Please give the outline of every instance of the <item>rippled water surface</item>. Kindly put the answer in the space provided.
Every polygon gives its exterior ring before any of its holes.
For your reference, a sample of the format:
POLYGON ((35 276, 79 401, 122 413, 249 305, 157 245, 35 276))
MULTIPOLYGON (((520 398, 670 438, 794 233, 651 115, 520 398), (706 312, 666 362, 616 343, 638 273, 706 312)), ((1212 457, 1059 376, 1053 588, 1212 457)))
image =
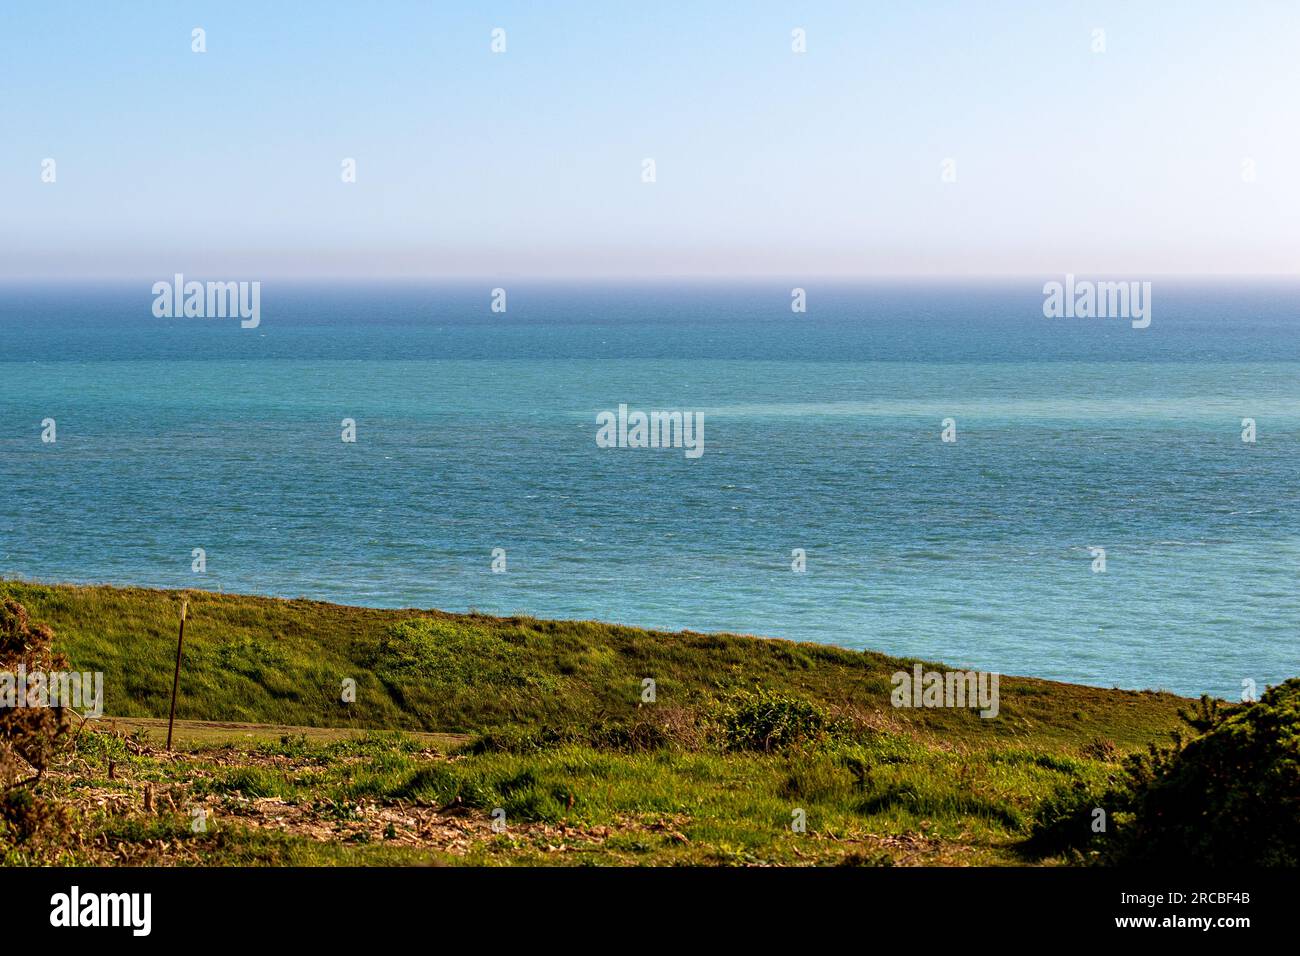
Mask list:
POLYGON ((533 286, 511 289, 507 315, 489 312, 489 286, 264 286, 257 330, 228 320, 154 319, 148 281, 133 286, 0 286, 0 576, 232 590, 386 606, 422 606, 612 620, 653 627, 740 631, 874 649, 988 669, 1098 684, 1238 695, 1247 677, 1262 685, 1296 674, 1300 637, 1300 293, 1294 286, 1155 284, 1153 324, 1138 331, 1122 320, 1045 320, 1039 284, 808 286, 809 314, 790 313, 789 285, 533 286), (676 449, 598 449, 595 414, 619 406, 703 411, 705 455, 693 461, 676 449), (490 573, 491 550, 506 548, 508 573, 490 573), (193 547, 207 549, 207 574, 190 572, 193 547), (341 419, 357 420, 357 443, 340 442, 341 419), (956 419, 957 443, 940 442, 942 419, 956 419), (1106 573, 1092 573, 1092 547, 1106 548, 1106 573), (57 443, 40 442, 44 418, 57 420, 57 443), (794 548, 806 549, 807 573, 790 571, 794 548), (1240 440, 1245 417, 1257 421, 1257 443, 1240 440))

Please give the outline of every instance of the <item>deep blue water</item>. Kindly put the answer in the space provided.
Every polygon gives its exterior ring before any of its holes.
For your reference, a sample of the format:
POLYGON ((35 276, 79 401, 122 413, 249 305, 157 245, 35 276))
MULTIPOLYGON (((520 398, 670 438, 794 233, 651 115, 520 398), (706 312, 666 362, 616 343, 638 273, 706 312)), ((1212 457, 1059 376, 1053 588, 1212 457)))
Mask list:
POLYGON ((261 326, 246 331, 234 320, 154 319, 150 284, 0 286, 0 575, 304 596, 350 603, 604 619, 652 627, 739 631, 875 649, 973 667, 1098 684, 1239 696, 1244 678, 1271 684, 1300 671, 1300 285, 1155 282, 1152 327, 1135 331, 1124 319, 1044 319, 1040 280, 989 284, 531 284, 315 286, 264 282, 261 326), (619 405, 704 412, 705 455, 694 461, 675 449, 598 449, 595 414, 619 405), (809 314, 790 313, 790 287, 808 288, 809 314), (507 287, 509 312, 489 312, 490 286, 507 287), (1092 573, 1090 547, 1106 548, 1107 572, 1092 573), (957 419, 958 442, 940 442, 941 420, 957 419), (358 442, 340 442, 341 419, 357 420, 358 442), (508 572, 490 573, 494 547, 506 548, 508 572), (207 573, 191 572, 193 547, 207 549, 207 573), (1242 418, 1257 420, 1258 442, 1241 442, 1242 418), (793 548, 807 550, 807 573, 790 571, 793 548), (57 420, 57 442, 41 443, 41 421, 57 420))

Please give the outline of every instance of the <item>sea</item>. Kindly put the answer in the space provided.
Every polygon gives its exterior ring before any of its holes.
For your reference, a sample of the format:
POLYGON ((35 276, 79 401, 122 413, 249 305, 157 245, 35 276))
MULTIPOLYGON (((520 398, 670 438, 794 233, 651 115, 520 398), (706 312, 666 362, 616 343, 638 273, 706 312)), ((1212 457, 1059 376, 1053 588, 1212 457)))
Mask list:
POLYGON ((963 667, 1103 686, 1239 697, 1300 673, 1300 283, 1270 280, 1152 280, 1150 326, 1118 318, 1046 318, 1042 283, 1060 276, 980 281, 262 281, 257 327, 229 318, 158 318, 152 281, 0 283, 0 577, 214 590, 356 604, 608 621, 665 630, 726 631, 868 649, 963 667), (601 447, 597 420, 625 404, 630 412, 681 411, 703 421, 701 455, 679 447, 601 447))

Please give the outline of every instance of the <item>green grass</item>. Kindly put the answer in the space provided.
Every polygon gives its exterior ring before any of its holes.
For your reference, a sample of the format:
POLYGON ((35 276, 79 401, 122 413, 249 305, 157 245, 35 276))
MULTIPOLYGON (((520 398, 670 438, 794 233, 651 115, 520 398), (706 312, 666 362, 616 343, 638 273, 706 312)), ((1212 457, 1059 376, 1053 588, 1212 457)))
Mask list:
POLYGON ((892 708, 889 677, 914 661, 832 647, 725 634, 665 633, 605 624, 375 609, 191 591, 178 709, 183 760, 160 751, 170 693, 181 593, 129 588, 54 586, 0 580, 0 597, 14 598, 55 631, 56 645, 77 669, 105 673, 105 707, 132 735, 106 730, 107 720, 89 728, 39 788, 76 813, 74 845, 7 842, 0 822, 0 858, 11 863, 272 865, 393 864, 1014 864, 1044 862, 1026 844, 1034 814, 1065 786, 1102 790, 1124 753, 1166 740, 1187 700, 1158 692, 1100 689, 1019 677, 1002 677, 999 716, 985 720, 972 710, 892 708), (195 805, 213 811, 213 826, 197 834, 188 825, 195 805), (340 700, 344 678, 356 681, 355 703, 340 700), (656 682, 656 701, 641 700, 646 677, 656 682), (492 813, 504 813, 505 832, 491 829, 492 813))
MULTIPOLYGON (((437 611, 368 609, 323 603, 191 591, 177 717, 190 720, 232 721, 324 727, 474 733, 487 729, 588 728, 632 723, 647 712, 641 701, 643 678, 656 681, 656 708, 696 712, 733 692, 758 686, 856 716, 883 729, 922 735, 944 744, 969 743, 1077 748, 1095 740, 1109 740, 1124 750, 1141 747, 1174 726, 1181 699, 1161 692, 1109 690, 1017 677, 1002 678, 1000 715, 986 720, 967 710, 891 708, 890 675, 914 661, 827 646, 722 634, 666 633, 609 624, 446 614, 437 611), (356 681, 356 703, 341 702, 342 682, 356 681)), ((33 619, 54 627, 57 648, 79 669, 105 673, 105 713, 125 717, 166 717, 169 700, 182 592, 128 588, 63 586, 0 581, 0 594, 25 604, 33 619)))
POLYGON ((412 737, 375 734, 328 744, 292 740, 251 750, 200 746, 179 762, 158 753, 133 754, 118 735, 89 732, 78 741, 78 775, 57 775, 45 784, 46 792, 82 807, 81 827, 93 836, 88 847, 63 861, 96 864, 124 851, 129 862, 174 862, 177 854, 211 865, 260 863, 641 864, 836 864, 840 863, 1015 864, 1042 862, 1026 849, 1029 822, 1039 801, 1065 784, 1101 784, 1116 766, 1016 747, 961 751, 883 736, 868 745, 833 743, 776 754, 661 751, 614 754, 583 745, 565 745, 530 754, 439 755, 412 737), (494 811, 504 812, 505 831, 497 834, 482 824, 471 843, 453 850, 436 838, 416 847, 394 839, 412 835, 408 814, 483 821, 494 811), (187 809, 200 804, 214 815, 208 833, 191 833, 187 809), (277 833, 266 826, 286 815, 301 815, 304 827, 277 833), (376 813, 396 806, 399 826, 389 829, 376 813), (143 788, 157 794, 152 812, 143 809, 143 788), (798 813, 807 824, 800 833, 792 825, 798 813))
MULTIPOLYGON (((176 720, 174 724, 173 744, 178 749, 190 749, 200 746, 222 746, 253 747, 282 740, 286 738, 321 744, 347 740, 365 734, 363 730, 252 723, 221 723, 202 721, 176 720)), ((104 717, 93 725, 96 729, 136 734, 143 741, 155 746, 164 746, 169 722, 164 718, 104 717)), ((412 732, 412 736, 433 749, 447 751, 468 742, 468 735, 412 732)))

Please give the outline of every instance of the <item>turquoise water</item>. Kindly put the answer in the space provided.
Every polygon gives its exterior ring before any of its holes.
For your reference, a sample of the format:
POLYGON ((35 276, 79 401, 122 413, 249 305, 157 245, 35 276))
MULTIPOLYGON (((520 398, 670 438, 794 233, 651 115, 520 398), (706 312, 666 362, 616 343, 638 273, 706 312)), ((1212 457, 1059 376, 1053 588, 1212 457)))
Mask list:
POLYGON ((1097 684, 1240 696, 1242 679, 1271 684, 1298 672, 1300 535, 1300 290, 1285 286, 1156 286, 1153 326, 1139 332, 1120 320, 1044 320, 1037 285, 809 287, 810 315, 789 313, 789 285, 646 287, 544 285, 512 289, 508 316, 488 313, 488 287, 263 287, 262 326, 246 331, 230 320, 155 320, 145 281, 136 286, 0 288, 0 575, 264 593, 381 606, 424 606, 765 634, 924 657, 965 666, 1097 684), (598 449, 595 414, 619 406, 704 412, 705 455, 692 461, 675 449, 598 449), (1258 443, 1241 442, 1241 418, 1257 419, 1258 443), (1107 573, 1092 573, 1090 547, 1106 548, 1107 573), (357 443, 340 442, 340 419, 357 420, 357 443), (506 548, 508 572, 490 573, 491 550, 506 548), (941 419, 957 419, 957 443, 940 442, 941 419), (57 443, 40 442, 43 418, 57 419, 57 443), (207 549, 207 573, 191 572, 193 547, 207 549), (807 550, 807 573, 790 571, 793 548, 807 550))

